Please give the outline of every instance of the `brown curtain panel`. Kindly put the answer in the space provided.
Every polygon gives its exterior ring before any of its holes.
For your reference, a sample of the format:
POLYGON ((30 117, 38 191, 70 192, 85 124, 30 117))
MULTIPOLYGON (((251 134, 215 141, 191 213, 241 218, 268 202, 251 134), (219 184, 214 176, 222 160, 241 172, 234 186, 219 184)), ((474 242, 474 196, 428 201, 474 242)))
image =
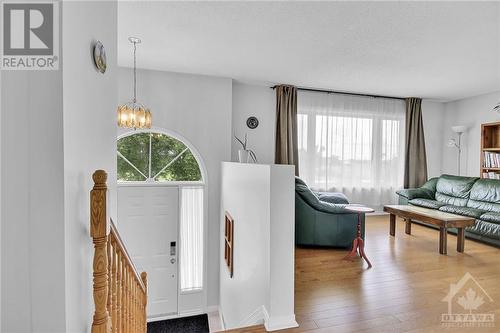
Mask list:
POLYGON ((296 87, 287 85, 280 85, 275 87, 276 93, 276 129, 275 152, 275 164, 286 164, 295 165, 295 174, 299 176, 298 148, 297 143, 297 91, 296 87))
POLYGON ((419 187, 427 181, 427 165, 425 143, 421 104, 422 100, 419 98, 406 98, 406 124, 405 157, 404 188, 410 188, 419 187))

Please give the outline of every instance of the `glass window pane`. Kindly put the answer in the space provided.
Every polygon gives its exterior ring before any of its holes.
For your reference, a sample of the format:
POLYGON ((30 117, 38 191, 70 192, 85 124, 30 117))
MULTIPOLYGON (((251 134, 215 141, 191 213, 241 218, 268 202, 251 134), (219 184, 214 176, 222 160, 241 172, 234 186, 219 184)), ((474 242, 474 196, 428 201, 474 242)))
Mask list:
POLYGON ((117 175, 118 181, 145 181, 146 179, 136 170, 120 156, 118 156, 117 159, 117 175))
POLYGON ((154 179, 160 181, 201 181, 202 179, 200 170, 197 162, 191 151, 187 150, 180 156, 169 166, 154 179))
MULTIPOLYGON (((145 175, 148 176, 149 174, 149 141, 150 133, 138 133, 119 139, 117 143, 117 148, 119 152, 139 170, 145 175)), ((120 166, 118 164, 118 169, 120 166)))
POLYGON ((188 148, 181 142, 171 137, 158 133, 152 133, 152 152, 151 156, 152 160, 151 171, 151 177, 155 176, 159 172, 169 163, 185 149, 188 148))
POLYGON ((161 182, 166 181, 202 181, 201 172, 197 161, 187 146, 182 142, 174 138, 164 134, 151 132, 152 133, 138 133, 119 139, 117 143, 118 157, 118 179, 122 181, 144 181, 148 178, 155 178, 152 180, 161 182), (151 153, 149 150, 151 146, 151 153))
POLYGON ((181 191, 180 238, 180 281, 181 291, 191 291, 203 288, 203 220, 203 188, 199 187, 183 187, 181 191))

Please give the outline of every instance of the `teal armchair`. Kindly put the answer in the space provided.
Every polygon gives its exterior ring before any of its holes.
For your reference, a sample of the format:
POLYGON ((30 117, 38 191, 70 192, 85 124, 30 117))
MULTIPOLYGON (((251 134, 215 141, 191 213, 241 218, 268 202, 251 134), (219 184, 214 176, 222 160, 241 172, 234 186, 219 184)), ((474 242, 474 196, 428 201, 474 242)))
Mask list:
MULTIPOLYGON (((345 197, 341 194, 318 192, 314 192, 297 176, 295 186, 295 240, 297 245, 310 245, 340 247, 350 248, 353 240, 357 234, 357 229, 358 215, 345 209, 344 206, 349 203, 345 197)), ((362 237, 364 240, 365 222, 365 215, 362 214, 362 237)))

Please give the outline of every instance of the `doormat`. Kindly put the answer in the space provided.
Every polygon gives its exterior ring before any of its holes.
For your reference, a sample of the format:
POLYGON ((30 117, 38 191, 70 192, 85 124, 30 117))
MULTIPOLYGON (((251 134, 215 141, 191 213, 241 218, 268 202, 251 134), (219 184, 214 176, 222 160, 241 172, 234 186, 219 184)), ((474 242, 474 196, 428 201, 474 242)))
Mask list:
POLYGON ((147 323, 147 332, 150 333, 209 333, 209 329, 208 316, 207 314, 193 316, 152 322, 147 323))

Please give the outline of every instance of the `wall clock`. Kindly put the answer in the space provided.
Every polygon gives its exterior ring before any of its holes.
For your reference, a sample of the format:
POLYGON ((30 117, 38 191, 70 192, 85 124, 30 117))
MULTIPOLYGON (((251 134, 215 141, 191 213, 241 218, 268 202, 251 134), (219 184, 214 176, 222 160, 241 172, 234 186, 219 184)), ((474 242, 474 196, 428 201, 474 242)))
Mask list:
POLYGON ((253 116, 252 116, 248 118, 246 122, 248 128, 253 129, 257 128, 259 124, 259 122, 257 118, 253 116))
POLYGON ((97 69, 100 73, 105 73, 107 65, 105 49, 103 45, 100 41, 96 41, 94 45, 93 55, 94 63, 97 69))

